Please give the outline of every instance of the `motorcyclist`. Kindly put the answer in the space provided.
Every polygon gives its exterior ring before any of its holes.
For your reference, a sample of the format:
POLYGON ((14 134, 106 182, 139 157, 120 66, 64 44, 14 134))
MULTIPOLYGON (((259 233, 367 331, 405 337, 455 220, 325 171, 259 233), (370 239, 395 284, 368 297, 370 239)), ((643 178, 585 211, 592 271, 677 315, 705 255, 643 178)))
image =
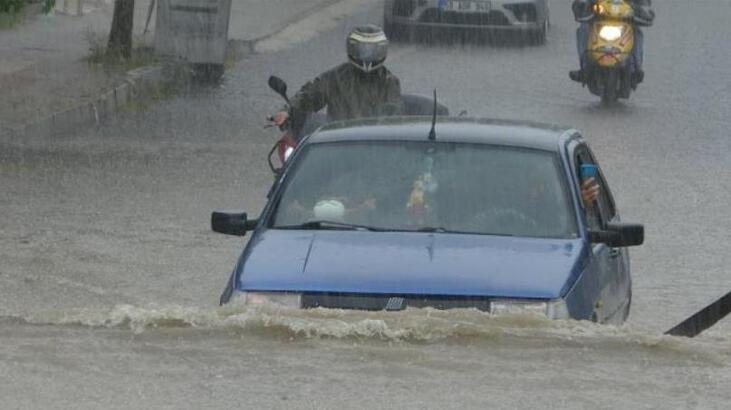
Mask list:
MULTIPOLYGON (((589 22, 594 18, 593 7, 597 0, 574 0, 572 4, 572 8, 576 21, 581 23, 577 31, 577 45, 580 61, 580 69, 570 71, 569 75, 572 80, 582 82, 585 78, 587 48, 589 33, 589 22)), ((641 83, 644 77, 644 71, 642 70, 643 50, 643 34, 639 27, 643 26, 647 27, 651 26, 655 16, 655 14, 651 7, 651 0, 624 0, 632 6, 634 13, 633 20, 635 24, 634 39, 634 44, 632 52, 635 65, 633 73, 635 83, 641 83)))
POLYGON ((303 86, 301 90, 292 98, 290 106, 275 114, 273 119, 276 124, 281 126, 289 120, 293 129, 300 130, 309 115, 327 106, 328 118, 333 121, 346 119, 377 116, 387 114, 398 114, 401 110, 401 95, 399 79, 390 72, 384 65, 387 53, 388 41, 381 27, 371 24, 357 27, 347 35, 346 46, 349 61, 323 73, 303 86))

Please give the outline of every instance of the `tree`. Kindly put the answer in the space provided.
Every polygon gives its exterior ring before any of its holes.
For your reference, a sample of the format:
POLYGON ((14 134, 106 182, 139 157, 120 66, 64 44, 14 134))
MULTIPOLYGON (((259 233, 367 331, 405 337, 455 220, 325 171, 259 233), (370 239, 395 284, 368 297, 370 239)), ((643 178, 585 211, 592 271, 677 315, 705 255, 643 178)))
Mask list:
POLYGON ((112 22, 107 49, 107 54, 116 57, 120 56, 126 59, 131 58, 132 44, 132 37, 134 13, 134 0, 115 0, 115 3, 112 22))

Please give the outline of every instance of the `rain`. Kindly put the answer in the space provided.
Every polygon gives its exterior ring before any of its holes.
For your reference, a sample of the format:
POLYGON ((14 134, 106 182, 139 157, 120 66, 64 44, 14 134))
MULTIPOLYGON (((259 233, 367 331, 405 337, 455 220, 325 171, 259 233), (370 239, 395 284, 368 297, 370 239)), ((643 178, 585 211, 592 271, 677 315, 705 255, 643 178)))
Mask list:
MULTIPOLYGON (((663 334, 729 292, 731 143, 727 39, 731 38, 729 1, 655 0, 653 25, 643 28, 643 81, 611 92, 569 79, 569 72, 580 68, 572 0, 510 2, 490 0, 0 0, 0 395, 3 408, 438 408, 726 408, 731 398, 731 318, 725 318, 693 338, 663 334), (519 285, 537 295, 546 289, 520 275, 546 275, 564 258, 581 256, 584 203, 572 192, 573 177, 563 169, 561 156, 499 132, 518 129, 542 139, 555 130, 577 130, 590 147, 621 222, 644 225, 644 243, 627 249, 632 285, 621 289, 632 299, 614 316, 571 319, 555 298, 514 311, 503 284, 519 285), (386 60, 390 88, 367 88, 370 77, 347 77, 361 68, 347 56, 349 32, 370 23, 383 27, 388 37, 386 60), (495 294, 481 291, 475 268, 492 274, 495 294), (304 106, 302 88, 311 90, 314 116, 286 110, 304 106), (485 129, 485 137, 511 147, 463 142, 485 129), (115 24, 133 26, 110 42, 116 6, 122 9, 115 24), (306 292, 316 286, 342 287, 319 299, 306 292), (385 285, 404 289, 386 300, 379 296, 385 285), (254 231, 258 219, 268 215, 273 229, 254 231), (338 139, 371 131, 368 143, 338 139), (480 30, 492 24, 518 24, 515 30, 480 30), (213 232, 216 228, 247 231, 237 237, 213 232), (335 93, 342 98, 337 108, 322 109, 335 93), (255 285, 278 284, 287 296, 255 285), (293 140, 279 147, 291 123, 293 140), (341 119, 367 110, 369 118, 341 119), (245 273, 231 283, 237 268, 245 273)), ((722 298, 710 315, 729 308, 722 298)))

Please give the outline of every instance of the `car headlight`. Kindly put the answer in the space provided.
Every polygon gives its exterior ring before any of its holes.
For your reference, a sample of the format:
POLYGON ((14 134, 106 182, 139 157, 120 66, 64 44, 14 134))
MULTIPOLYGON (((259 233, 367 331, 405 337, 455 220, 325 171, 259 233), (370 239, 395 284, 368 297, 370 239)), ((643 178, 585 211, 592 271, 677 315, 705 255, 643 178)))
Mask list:
POLYGON ((550 319, 569 319, 569 313, 565 301, 559 297, 558 299, 544 300, 510 299, 495 299, 490 301, 490 312, 493 314, 507 314, 532 313, 544 315, 550 319))
POLYGON ((236 291, 231 300, 235 303, 250 306, 267 306, 291 308, 301 308, 301 293, 281 292, 258 292, 236 291))
POLYGON ((607 41, 614 41, 620 38, 622 34, 623 28, 622 26, 608 25, 603 25, 599 32, 599 37, 607 41))

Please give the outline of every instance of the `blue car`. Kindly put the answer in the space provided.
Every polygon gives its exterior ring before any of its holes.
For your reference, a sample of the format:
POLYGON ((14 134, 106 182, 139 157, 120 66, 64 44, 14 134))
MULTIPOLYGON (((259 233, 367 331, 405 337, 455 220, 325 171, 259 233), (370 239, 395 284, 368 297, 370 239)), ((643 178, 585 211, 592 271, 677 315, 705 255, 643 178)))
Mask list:
POLYGON ((430 117, 400 117, 332 123, 303 140, 270 190, 268 202, 258 219, 249 219, 244 212, 212 212, 213 231, 240 236, 252 233, 221 297, 221 304, 270 305, 295 308, 329 308, 396 311, 408 308, 473 308, 492 313, 534 312, 555 319, 576 319, 621 324, 629 314, 631 295, 628 247, 642 244, 644 235, 643 225, 621 223, 611 192, 590 148, 577 130, 519 122, 440 118, 432 134, 430 117), (584 205, 580 193, 580 169, 594 169, 601 191, 598 200, 584 205))

